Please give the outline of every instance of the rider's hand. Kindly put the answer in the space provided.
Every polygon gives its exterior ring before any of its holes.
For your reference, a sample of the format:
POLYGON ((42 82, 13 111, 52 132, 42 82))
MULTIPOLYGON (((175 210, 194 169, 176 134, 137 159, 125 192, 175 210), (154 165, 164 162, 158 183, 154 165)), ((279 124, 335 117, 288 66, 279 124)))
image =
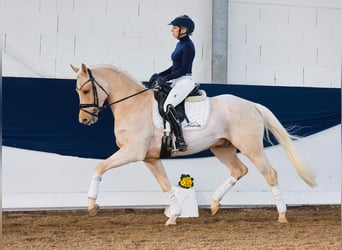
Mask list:
POLYGON ((157 79, 159 76, 157 73, 154 73, 150 78, 149 83, 154 84, 154 83, 157 79))
POLYGON ((165 86, 167 82, 166 81, 164 78, 165 77, 158 76, 157 78, 153 83, 153 87, 157 87, 160 88, 164 86, 164 84, 165 86))

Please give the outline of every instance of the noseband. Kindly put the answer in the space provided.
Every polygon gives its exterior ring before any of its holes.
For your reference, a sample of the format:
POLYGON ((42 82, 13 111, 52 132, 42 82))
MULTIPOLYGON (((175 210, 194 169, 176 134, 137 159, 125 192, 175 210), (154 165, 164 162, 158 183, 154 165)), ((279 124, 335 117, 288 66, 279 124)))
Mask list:
POLYGON ((101 107, 99 106, 98 95, 96 87, 96 84, 107 96, 108 98, 109 94, 95 79, 90 69, 88 68, 87 67, 88 76, 89 74, 89 79, 81 85, 81 87, 77 90, 81 90, 86 83, 91 82, 92 86, 93 93, 94 99, 94 103, 90 104, 79 104, 80 110, 81 110, 93 116, 97 117, 99 116, 98 114, 100 111, 110 106, 140 94, 146 91, 151 90, 156 88, 157 87, 148 88, 131 95, 128 96, 121 99, 108 104, 104 105, 101 107), (89 111, 85 109, 90 107, 94 107, 98 109, 98 113, 90 112, 91 111, 89 111))

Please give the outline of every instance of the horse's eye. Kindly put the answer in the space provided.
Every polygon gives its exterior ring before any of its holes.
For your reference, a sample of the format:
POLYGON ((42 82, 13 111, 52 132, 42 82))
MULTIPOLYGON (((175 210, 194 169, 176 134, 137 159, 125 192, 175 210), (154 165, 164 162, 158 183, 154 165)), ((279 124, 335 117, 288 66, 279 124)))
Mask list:
POLYGON ((90 91, 91 90, 83 90, 83 94, 88 94, 90 91))

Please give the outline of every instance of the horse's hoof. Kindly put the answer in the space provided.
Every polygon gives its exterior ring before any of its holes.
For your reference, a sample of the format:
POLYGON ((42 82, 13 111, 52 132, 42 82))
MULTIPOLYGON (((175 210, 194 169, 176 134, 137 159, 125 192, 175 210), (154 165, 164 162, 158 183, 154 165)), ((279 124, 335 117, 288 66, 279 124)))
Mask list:
POLYGON ((280 215, 279 213, 279 220, 278 218, 279 223, 288 223, 287 219, 286 218, 285 213, 281 213, 280 215))
POLYGON ((88 210, 89 217, 90 216, 92 217, 96 215, 99 210, 99 205, 95 204, 96 205, 91 208, 89 209, 88 210))
POLYGON ((219 210, 221 208, 221 204, 218 202, 214 200, 213 199, 211 206, 211 212, 213 217, 219 210))
POLYGON ((177 215, 171 215, 170 217, 165 224, 167 226, 176 226, 177 225, 176 221, 177 217, 177 215))

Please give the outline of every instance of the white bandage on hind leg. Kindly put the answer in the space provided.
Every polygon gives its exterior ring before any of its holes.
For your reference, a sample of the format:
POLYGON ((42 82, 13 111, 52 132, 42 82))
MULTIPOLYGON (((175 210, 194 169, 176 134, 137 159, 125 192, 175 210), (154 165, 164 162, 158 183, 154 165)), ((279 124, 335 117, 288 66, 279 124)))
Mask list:
POLYGON ((218 202, 222 199, 225 194, 235 185, 237 181, 238 180, 231 176, 229 178, 216 189, 213 194, 212 199, 218 202))
POLYGON ((287 210, 286 205, 281 192, 280 191, 279 186, 273 186, 271 188, 278 212, 279 213, 285 213, 287 210))
POLYGON ((99 185, 102 179, 102 177, 97 175, 94 175, 92 178, 92 179, 89 189, 88 193, 88 197, 95 200, 97 199, 99 189, 99 185))
POLYGON ((181 207, 175 195, 175 192, 172 188, 170 191, 166 192, 164 192, 164 196, 166 201, 169 205, 170 207, 170 211, 172 215, 177 215, 177 216, 181 214, 181 207))

